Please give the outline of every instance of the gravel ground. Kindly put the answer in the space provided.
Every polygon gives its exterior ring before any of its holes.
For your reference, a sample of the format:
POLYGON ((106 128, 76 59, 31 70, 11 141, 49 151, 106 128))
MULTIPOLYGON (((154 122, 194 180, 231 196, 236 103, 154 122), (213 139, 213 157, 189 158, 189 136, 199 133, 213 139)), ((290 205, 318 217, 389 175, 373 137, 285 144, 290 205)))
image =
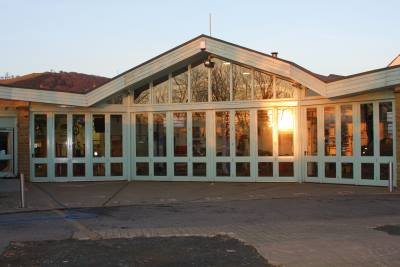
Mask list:
POLYGON ((150 238, 142 237, 130 239, 86 240, 71 240, 24 242, 12 242, 0 258, 0 266, 126 266, 224 266, 228 267, 241 266, 272 266, 263 257, 259 255, 255 248, 245 244, 236 239, 220 235, 212 237, 191 236, 187 237, 154 237, 150 238))

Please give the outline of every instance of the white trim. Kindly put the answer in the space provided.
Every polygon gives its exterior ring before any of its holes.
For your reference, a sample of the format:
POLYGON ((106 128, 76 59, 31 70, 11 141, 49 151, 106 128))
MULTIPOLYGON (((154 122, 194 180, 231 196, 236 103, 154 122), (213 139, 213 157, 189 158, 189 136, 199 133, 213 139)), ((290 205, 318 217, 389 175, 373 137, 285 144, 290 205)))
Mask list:
POLYGON ((145 64, 141 65, 86 94, 81 94, 61 92, 57 92, 46 90, 17 88, 17 87, 0 86, 0 98, 4 99, 17 100, 75 106, 88 107, 93 105, 125 88, 195 55, 201 53, 200 44, 206 40, 206 52, 262 70, 286 77, 302 84, 319 94, 328 98, 353 94, 400 84, 400 68, 389 68, 366 73, 329 83, 325 83, 308 72, 291 63, 287 62, 250 50, 246 49, 205 36, 200 37, 157 58, 145 64))

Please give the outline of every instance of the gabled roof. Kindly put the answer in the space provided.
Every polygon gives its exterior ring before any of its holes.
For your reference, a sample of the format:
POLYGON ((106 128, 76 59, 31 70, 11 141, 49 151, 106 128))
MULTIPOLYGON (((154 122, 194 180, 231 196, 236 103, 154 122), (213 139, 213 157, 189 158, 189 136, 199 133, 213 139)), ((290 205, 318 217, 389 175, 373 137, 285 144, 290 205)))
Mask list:
POLYGON ((37 89, 28 89, 4 87, 0 86, 0 98, 67 105, 82 106, 91 106, 104 99, 120 91, 160 72, 183 61, 201 54, 212 54, 226 59, 289 78, 300 83, 321 95, 327 97, 334 97, 362 92, 400 84, 400 66, 388 67, 348 76, 325 76, 314 73, 292 62, 257 51, 205 35, 201 35, 124 72, 116 76, 106 83, 84 94, 78 94, 62 92, 50 92, 37 89), (204 45, 204 51, 199 48, 204 45))

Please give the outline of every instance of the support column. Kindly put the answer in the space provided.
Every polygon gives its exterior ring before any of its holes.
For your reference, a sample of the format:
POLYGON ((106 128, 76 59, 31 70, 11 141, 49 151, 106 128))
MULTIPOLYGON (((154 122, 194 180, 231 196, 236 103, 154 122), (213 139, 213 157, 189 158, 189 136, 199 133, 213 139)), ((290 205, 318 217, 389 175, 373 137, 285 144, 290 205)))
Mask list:
POLYGON ((395 108, 396 128, 396 149, 395 147, 397 162, 395 163, 397 168, 397 186, 399 189, 400 183, 400 86, 398 86, 394 88, 395 102, 395 108))
POLYGON ((30 123, 29 122, 30 118, 29 113, 29 106, 23 106, 21 107, 17 107, 17 114, 18 144, 18 172, 24 174, 26 179, 30 177, 30 158, 29 137, 29 127, 30 123))

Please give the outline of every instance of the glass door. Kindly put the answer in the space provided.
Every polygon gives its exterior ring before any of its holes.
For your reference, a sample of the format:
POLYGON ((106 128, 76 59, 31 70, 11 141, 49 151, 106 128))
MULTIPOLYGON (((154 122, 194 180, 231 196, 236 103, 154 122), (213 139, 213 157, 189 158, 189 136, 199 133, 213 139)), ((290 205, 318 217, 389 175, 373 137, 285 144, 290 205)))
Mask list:
POLYGON ((172 164, 173 176, 173 180, 187 180, 189 176, 189 156, 188 145, 189 141, 188 128, 188 112, 172 112, 172 119, 173 131, 171 143, 173 147, 173 159, 172 164))
POLYGON ((234 172, 233 173, 235 177, 234 180, 237 181, 239 180, 244 181, 254 181, 254 174, 251 168, 252 164, 252 154, 253 150, 251 146, 252 133, 251 128, 252 123, 251 116, 254 113, 249 110, 237 110, 232 113, 233 121, 234 139, 232 153, 232 160, 234 172))
POLYGON ((14 150, 13 141, 14 133, 13 129, 9 129, 7 128, 5 129, 0 129, 0 177, 11 177, 15 175, 14 172, 14 150))
POLYGON ((209 114, 211 113, 203 111, 195 111, 190 113, 191 117, 189 120, 189 138, 189 153, 190 157, 189 160, 190 163, 189 174, 192 180, 204 181, 209 180, 209 170, 210 166, 209 159, 210 152, 208 148, 208 144, 210 141, 208 137, 209 135, 209 127, 208 125, 210 121, 209 114))
POLYGON ((230 110, 226 111, 216 111, 214 120, 215 128, 215 179, 222 181, 254 181, 254 172, 252 169, 253 154, 254 149, 252 148, 251 137, 254 133, 251 129, 251 122, 252 112, 249 110, 230 110))
POLYGON ((162 112, 156 112, 152 114, 152 122, 150 132, 152 133, 152 137, 150 145, 152 154, 150 161, 151 167, 150 177, 151 177, 157 180, 169 180, 170 174, 169 168, 171 169, 168 158, 168 154, 170 155, 169 149, 171 149, 170 141, 169 143, 167 136, 170 136, 171 126, 166 122, 170 121, 170 113, 162 112))
POLYGON ((310 182, 320 182, 321 180, 323 165, 321 161, 321 154, 322 148, 317 140, 322 140, 323 136, 320 130, 323 126, 321 120, 318 118, 321 118, 321 109, 314 107, 307 107, 304 111, 303 119, 306 122, 302 124, 306 126, 303 130, 304 135, 303 144, 303 155, 304 159, 303 164, 303 172, 305 181, 310 182))

